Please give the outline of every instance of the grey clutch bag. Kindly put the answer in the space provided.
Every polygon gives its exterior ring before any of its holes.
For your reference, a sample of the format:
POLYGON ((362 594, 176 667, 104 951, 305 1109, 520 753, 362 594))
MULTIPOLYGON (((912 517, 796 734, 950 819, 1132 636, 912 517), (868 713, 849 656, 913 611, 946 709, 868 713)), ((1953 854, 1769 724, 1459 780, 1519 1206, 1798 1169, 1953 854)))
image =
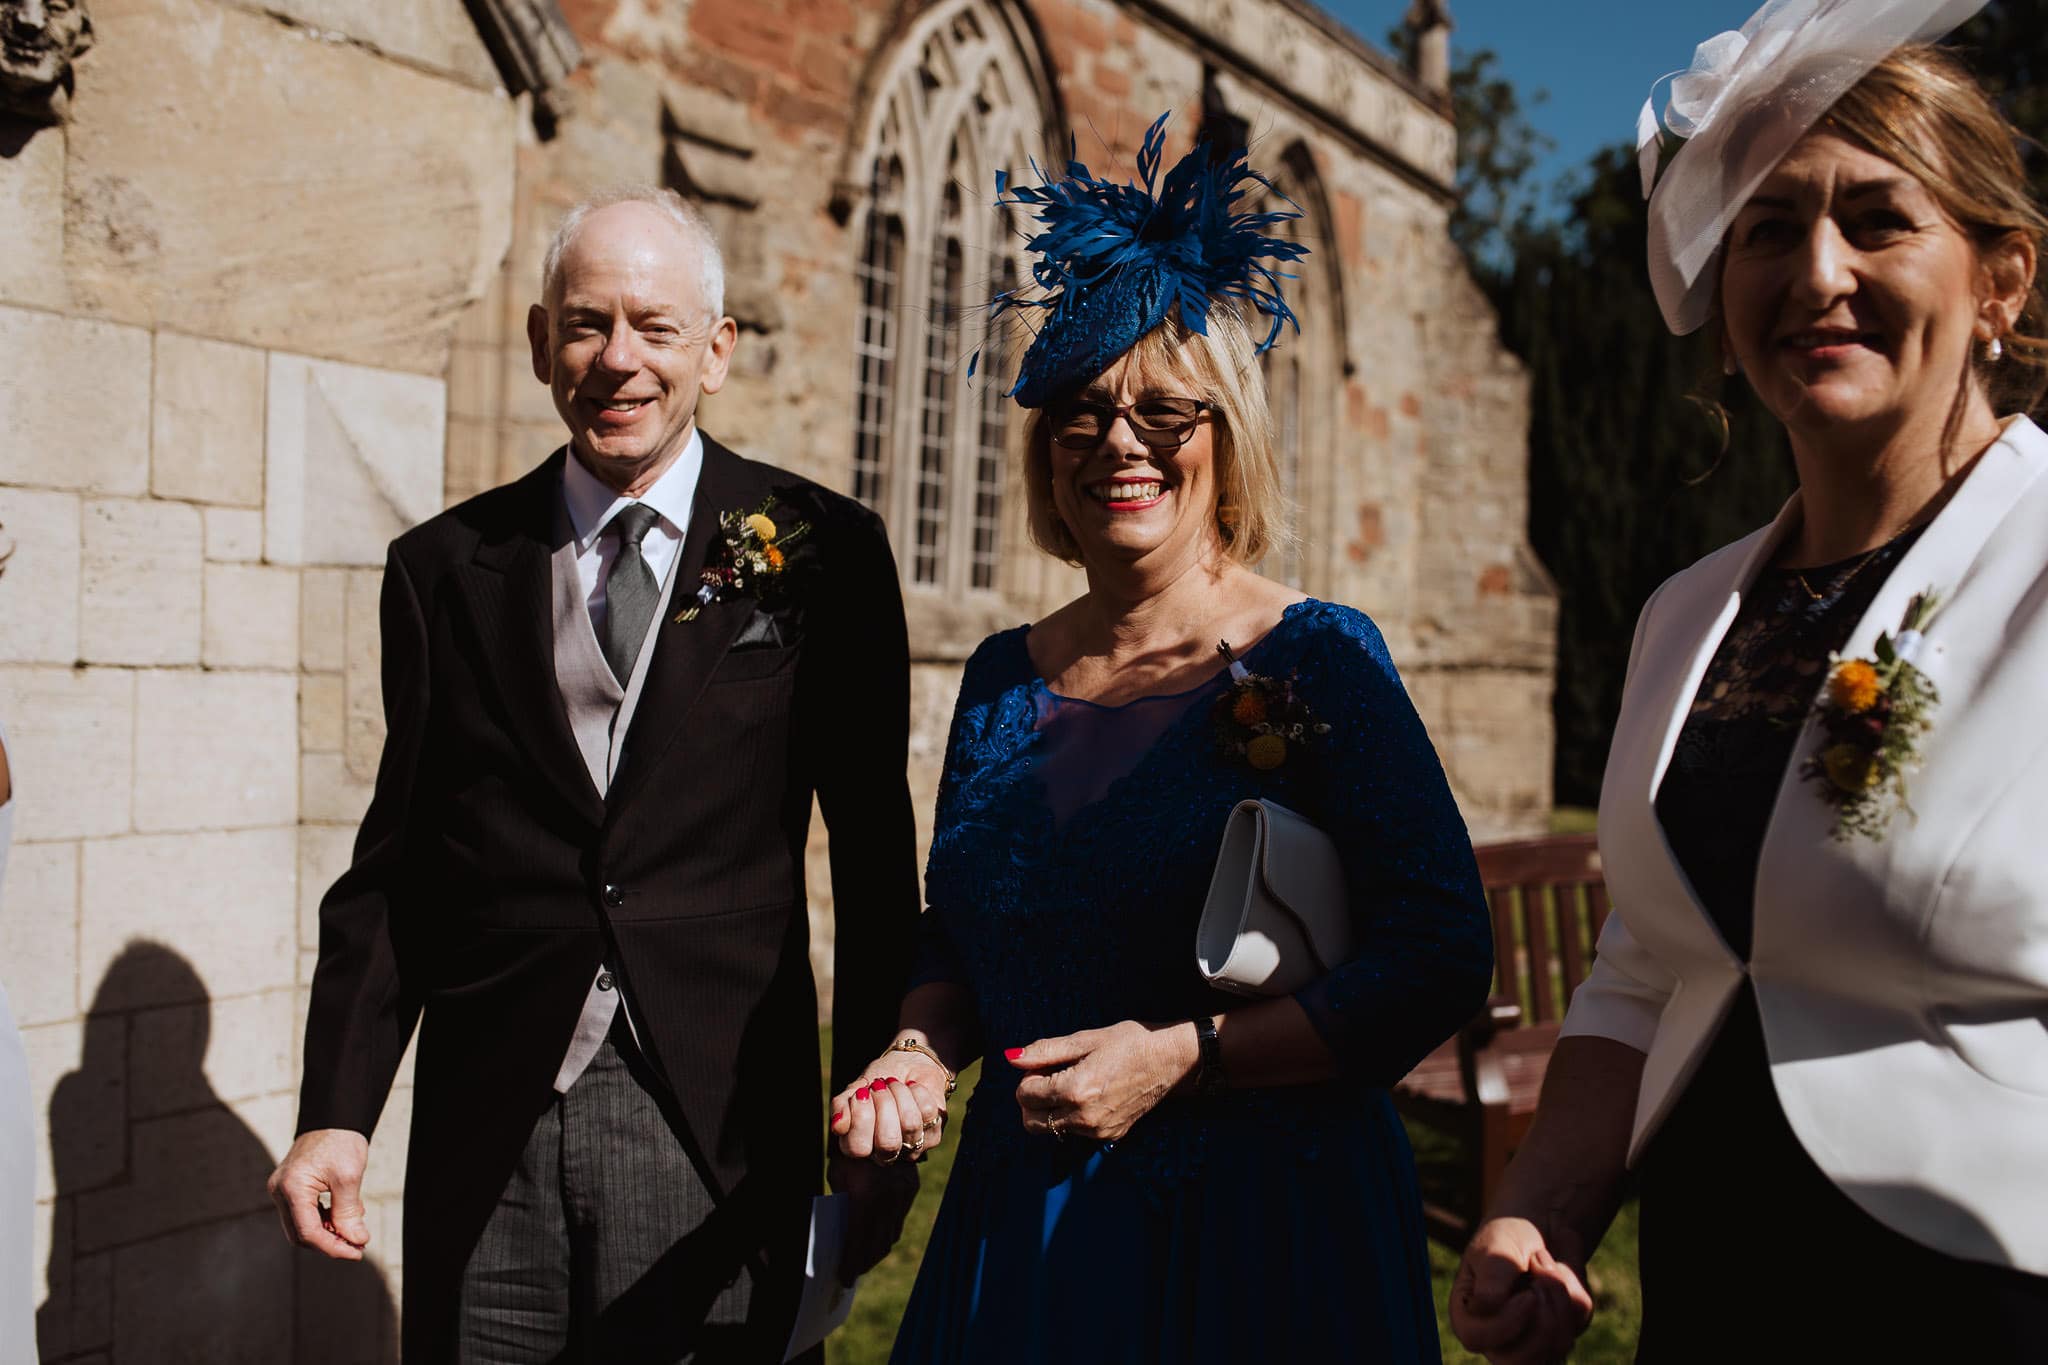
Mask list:
POLYGON ((1254 998, 1290 994, 1352 957, 1354 937, 1343 872, 1333 841, 1307 819, 1269 800, 1244 800, 1230 813, 1197 932, 1197 965, 1206 979, 1220 989, 1254 998))

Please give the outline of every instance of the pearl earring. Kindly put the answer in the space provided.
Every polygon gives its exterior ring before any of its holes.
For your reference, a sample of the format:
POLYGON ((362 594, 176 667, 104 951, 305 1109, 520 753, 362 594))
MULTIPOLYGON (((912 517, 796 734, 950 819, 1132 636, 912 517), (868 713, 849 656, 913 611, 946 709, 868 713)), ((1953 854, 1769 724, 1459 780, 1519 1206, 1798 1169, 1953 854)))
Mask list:
POLYGON ((2001 359, 2004 351, 2002 340, 1994 335, 1987 343, 1986 351, 1987 359, 1994 364, 2001 359))
POLYGON ((1732 352, 1724 348, 1722 355, 1722 369, 1725 376, 1735 376, 1739 371, 1739 365, 1732 352))

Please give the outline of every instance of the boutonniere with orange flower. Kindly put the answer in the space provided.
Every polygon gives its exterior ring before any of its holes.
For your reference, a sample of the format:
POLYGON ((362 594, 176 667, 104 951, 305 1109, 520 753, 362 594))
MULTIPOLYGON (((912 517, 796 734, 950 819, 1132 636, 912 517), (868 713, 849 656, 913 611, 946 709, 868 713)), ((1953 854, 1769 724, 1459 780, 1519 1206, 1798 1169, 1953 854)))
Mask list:
POLYGON ((1931 727, 1940 696, 1934 682, 1915 664, 1924 646, 1924 633, 1939 611, 1942 599, 1930 589, 1911 598, 1896 634, 1879 634, 1870 658, 1835 658, 1813 713, 1823 733, 1821 748, 1805 763, 1802 776, 1817 785, 1823 798, 1837 807, 1835 838, 1881 838, 1896 809, 1913 813, 1907 799, 1907 773, 1920 764, 1919 744, 1931 727))
POLYGON ((785 587, 795 546, 809 533, 810 524, 796 520, 780 526, 769 514, 775 500, 771 498, 752 511, 728 511, 719 515, 720 537, 701 576, 694 601, 675 616, 677 624, 694 619, 704 606, 736 596, 750 594, 766 605, 772 605, 785 587))
POLYGON ((1282 767, 1297 750, 1304 749, 1310 739, 1328 734, 1332 726, 1319 720, 1295 691, 1293 676, 1283 680, 1251 672, 1238 660, 1227 642, 1219 642, 1218 651, 1227 663, 1232 682, 1215 702, 1213 716, 1218 743, 1226 754, 1244 759, 1255 771, 1271 771, 1282 767))

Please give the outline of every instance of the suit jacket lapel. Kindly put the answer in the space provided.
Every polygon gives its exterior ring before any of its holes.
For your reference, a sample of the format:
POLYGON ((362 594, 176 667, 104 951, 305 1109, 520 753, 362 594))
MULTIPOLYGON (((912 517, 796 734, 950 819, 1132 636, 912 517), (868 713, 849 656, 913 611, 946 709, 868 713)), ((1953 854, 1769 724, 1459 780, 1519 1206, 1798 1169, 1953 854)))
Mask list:
POLYGON ((706 436, 701 469, 672 593, 656 628, 652 656, 608 803, 611 809, 621 809, 641 787, 672 742, 680 725, 754 609, 751 599, 736 598, 704 604, 695 616, 684 620, 721 533, 718 519, 722 513, 739 510, 748 499, 739 458, 706 436))
MULTIPOLYGON (((1626 785, 1613 822, 1602 804, 1603 848, 1612 832, 1616 849, 1650 849, 1692 909, 1685 937, 1700 951, 1731 964, 1736 962, 1671 851, 1655 811, 1655 801, 1703 677, 1736 617, 1744 593, 1800 523, 1802 494, 1795 492, 1771 525, 1755 536, 1723 581, 1697 586, 1694 610, 1704 625, 1685 657, 1639 661, 1640 681, 1657 689, 1645 708, 1646 725, 1629 735, 1616 734, 1616 751, 1630 755, 1628 769, 1610 775, 1626 785)), ((1843 647, 1843 656, 1868 656, 1879 632, 1896 633, 1909 598, 1929 588, 1951 594, 1966 575, 1999 519, 2010 511, 2032 480, 2048 471, 2048 437, 2023 417, 1982 458, 1948 504, 1895 567, 1843 647)), ((1757 902, 1760 910, 1766 899, 1795 901, 1836 857, 1876 857, 1883 850, 1843 845, 1831 839, 1833 807, 1801 790, 1800 769, 1818 745, 1818 731, 1806 731, 1780 783, 1758 867, 1757 902)), ((1934 663, 1923 662, 1939 686, 1940 619, 1926 633, 1934 663)), ((1761 913, 1751 958, 1765 940, 1761 913)))
POLYGON ((1682 670, 1667 670, 1666 682, 1677 684, 1659 699, 1662 725, 1647 797, 1654 803, 1705 673, 1734 622, 1744 593, 1799 522, 1800 493, 1795 492, 1774 520, 1739 559, 1731 558, 1733 573, 1723 584, 1712 588, 1711 609, 1716 613, 1694 644, 1682 670))
POLYGON ((1629 690, 1645 689, 1640 711, 1626 705, 1614 741, 1614 759, 1605 783, 1615 788, 1615 800, 1601 802, 1601 841, 1604 858, 1637 860, 1641 871, 1665 886, 1659 902, 1686 905, 1691 913, 1665 919, 1665 928, 1680 939, 1688 953, 1726 969, 1738 963, 1677 860, 1655 811, 1655 801, 1705 672, 1734 621, 1744 591, 1798 522, 1799 494, 1795 493, 1770 526, 1752 536, 1744 552, 1728 554, 1718 579, 1694 585, 1678 579, 1672 590, 1688 590, 1688 599, 1669 604, 1678 619, 1699 621, 1695 635, 1675 629, 1660 639, 1646 638, 1629 690))
POLYGON ((514 515, 503 528, 487 528, 472 562, 457 575, 476 622, 491 673, 504 701, 510 727, 536 765, 593 826, 602 822, 603 803, 582 760, 556 680, 553 649, 551 545, 555 531, 565 447, 515 485, 514 515))
MULTIPOLYGON (((1929 590, 1949 599, 1962 587, 1997 526, 2020 502, 2029 486, 2048 471, 2048 438, 2024 416, 2010 423, 2004 436, 1982 455, 1961 486, 1892 570, 1841 649, 1842 657, 1870 657, 1879 634, 1897 635, 1911 598, 1929 590)), ((1834 840, 1835 807, 1804 789, 1801 769, 1821 745, 1822 731, 1807 727, 1783 778, 1759 862, 1757 901, 1760 910, 1767 899, 1793 902, 1827 883, 1840 859, 1878 864, 1891 855, 1890 840, 1834 840)), ((1943 619, 1939 614, 1924 633, 1923 653, 1915 662, 1941 690, 1948 656, 1943 619)), ((1766 920, 1759 914, 1758 949, 1767 947, 1766 920)))

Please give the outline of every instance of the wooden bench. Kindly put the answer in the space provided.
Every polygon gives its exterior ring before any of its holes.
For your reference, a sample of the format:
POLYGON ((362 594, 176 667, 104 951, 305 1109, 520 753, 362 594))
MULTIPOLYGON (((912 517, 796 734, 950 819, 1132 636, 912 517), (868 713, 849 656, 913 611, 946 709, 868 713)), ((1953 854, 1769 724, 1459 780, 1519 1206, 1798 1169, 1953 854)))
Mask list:
POLYGON ((1398 1111, 1457 1140, 1462 1152, 1452 1197, 1425 1197, 1424 1211, 1431 1237, 1460 1248, 1495 1195, 1511 1155, 1529 1130, 1551 1052, 1572 993, 1591 970, 1594 945, 1609 908, 1595 837, 1589 833, 1482 846, 1476 852, 1493 922, 1496 962, 1495 988, 1483 1013, 1419 1064, 1393 1091, 1398 1111))

